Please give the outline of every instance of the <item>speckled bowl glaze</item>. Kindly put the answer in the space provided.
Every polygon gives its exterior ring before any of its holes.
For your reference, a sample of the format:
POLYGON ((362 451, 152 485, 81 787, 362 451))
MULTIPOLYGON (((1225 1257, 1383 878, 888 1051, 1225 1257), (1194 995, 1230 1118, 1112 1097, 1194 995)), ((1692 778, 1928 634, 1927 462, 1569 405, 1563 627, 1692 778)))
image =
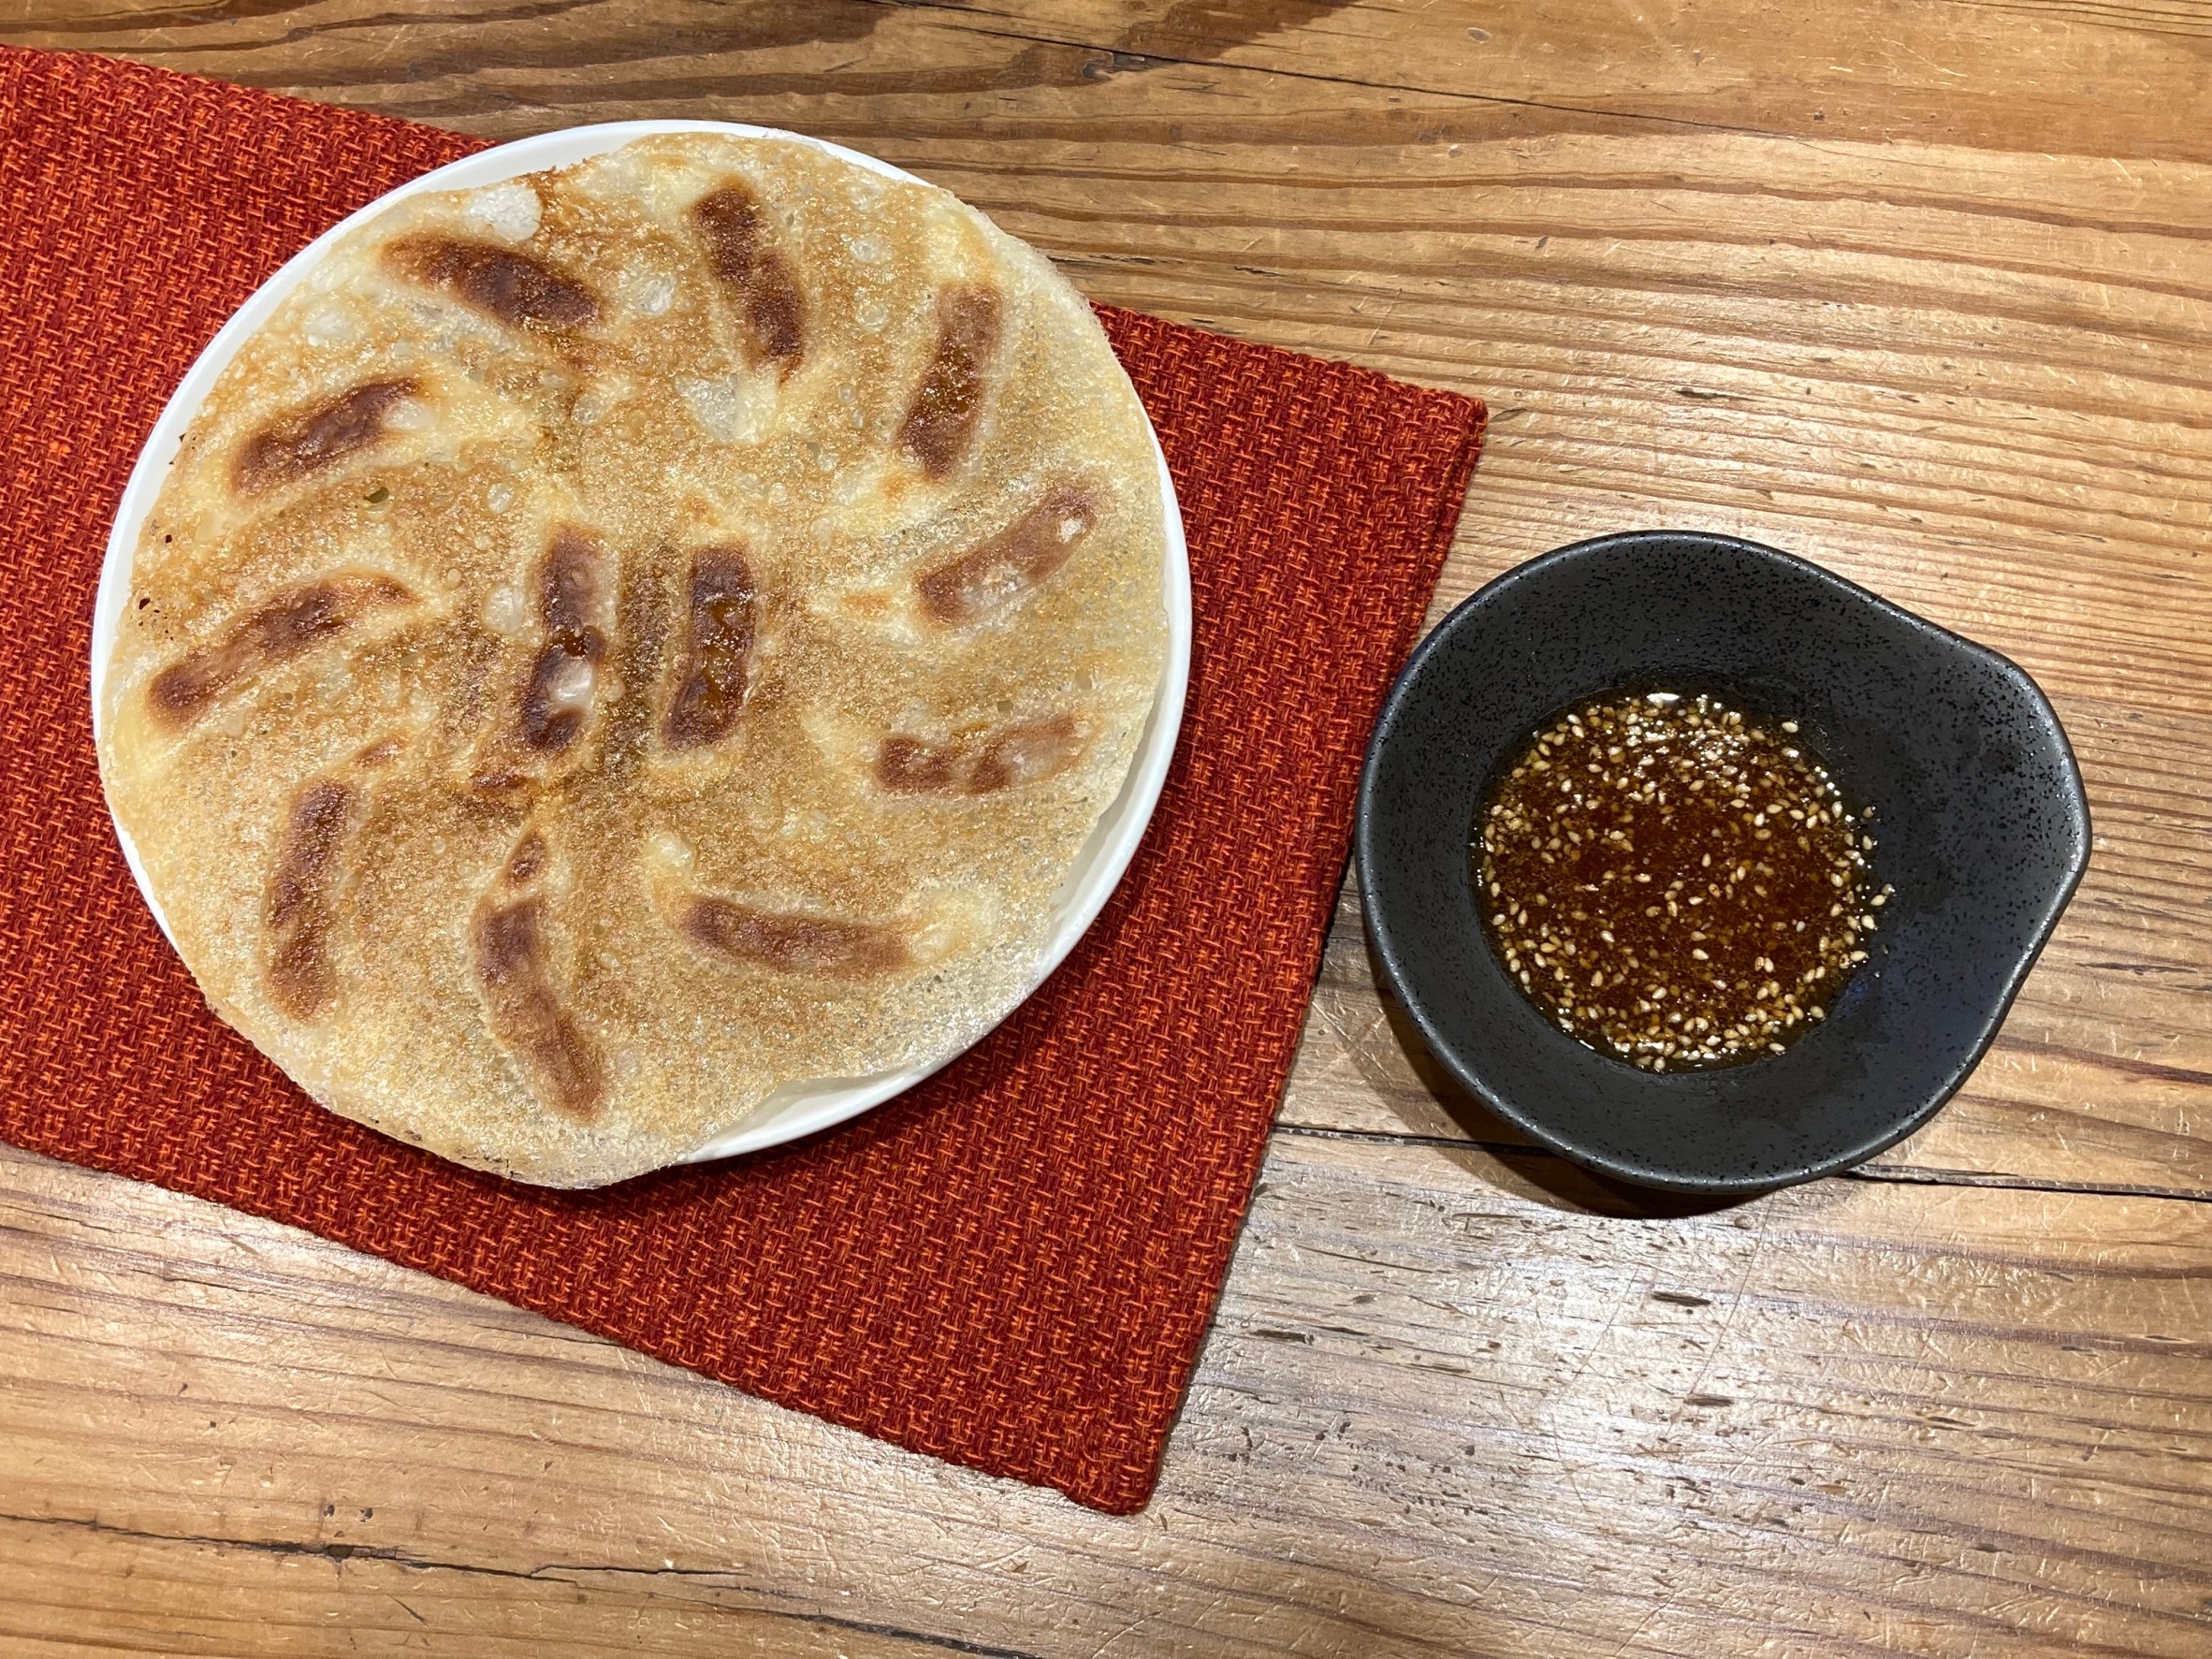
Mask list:
POLYGON ((1607 1175, 1675 1192, 1747 1194, 1828 1173, 1869 1158, 1920 1126, 1959 1087, 1986 1049, 2087 866, 2091 833, 2079 771, 2053 708, 2020 667, 1803 560, 1743 540, 1692 532, 1641 531, 1581 542, 1518 566, 1463 604, 1427 637, 1395 684, 1369 746, 1358 808, 1357 851, 1367 927, 1384 974, 1436 1058, 1491 1108, 1546 1145, 1607 1175), (1567 1038, 1523 997, 1493 954, 1476 910, 1471 854, 1475 818, 1492 774, 1538 723, 1566 706, 1620 687, 1718 691, 1762 719, 1796 718, 1852 803, 1876 808, 1873 880, 1895 887, 1866 963, 1816 1026, 1782 1055, 1719 1070, 1643 1072, 1567 1038))

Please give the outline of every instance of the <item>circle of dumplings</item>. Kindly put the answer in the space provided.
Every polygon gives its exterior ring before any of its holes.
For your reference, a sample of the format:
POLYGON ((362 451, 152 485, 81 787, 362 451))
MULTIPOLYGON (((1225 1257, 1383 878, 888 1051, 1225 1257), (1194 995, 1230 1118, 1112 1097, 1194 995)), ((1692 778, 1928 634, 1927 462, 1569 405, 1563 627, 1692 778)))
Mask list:
POLYGON ((676 1160, 786 1091, 928 1063, 973 1041, 1035 982, 1063 883, 1126 777, 1165 662, 1163 506, 1149 427, 1089 308, 1042 258, 938 189, 887 178, 799 140, 679 133, 499 185, 406 197, 338 242, 238 352, 196 415, 142 532, 103 698, 102 776, 180 948, 213 1007, 327 1107, 458 1160, 538 1183, 590 1186, 676 1160))

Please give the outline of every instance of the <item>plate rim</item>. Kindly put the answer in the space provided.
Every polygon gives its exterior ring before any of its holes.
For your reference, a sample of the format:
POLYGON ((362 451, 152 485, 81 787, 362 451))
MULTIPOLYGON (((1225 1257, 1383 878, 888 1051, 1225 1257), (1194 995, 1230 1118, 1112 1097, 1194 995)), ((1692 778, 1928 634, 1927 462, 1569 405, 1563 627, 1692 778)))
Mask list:
MULTIPOLYGON (((700 132, 800 142, 897 181, 942 189, 881 159, 810 135, 754 124, 697 119, 650 119, 574 125, 502 143, 443 165, 380 195, 310 241, 255 288, 197 354, 167 399, 137 453, 111 520, 95 599, 90 647, 90 689, 95 753, 104 734, 105 688, 139 534, 191 422, 236 353, 341 239, 403 199, 433 191, 482 187, 550 167, 570 166, 648 136, 700 132)), ((1171 474, 1147 411, 1143 415, 1157 468, 1165 538, 1162 593, 1168 648, 1154 703, 1121 786, 1077 857, 1057 919, 1030 983, 1000 1015, 960 1047, 919 1066, 863 1078, 808 1080, 811 1099, 777 1111, 763 1121, 743 1122, 710 1137, 674 1163, 697 1164, 787 1143, 840 1125, 906 1092, 973 1048, 1037 993, 1080 942, 1117 890, 1152 820, 1180 738, 1192 654, 1193 616, 1187 542, 1171 474)), ((109 805, 109 821, 138 892, 172 951, 178 949, 134 844, 109 805)))

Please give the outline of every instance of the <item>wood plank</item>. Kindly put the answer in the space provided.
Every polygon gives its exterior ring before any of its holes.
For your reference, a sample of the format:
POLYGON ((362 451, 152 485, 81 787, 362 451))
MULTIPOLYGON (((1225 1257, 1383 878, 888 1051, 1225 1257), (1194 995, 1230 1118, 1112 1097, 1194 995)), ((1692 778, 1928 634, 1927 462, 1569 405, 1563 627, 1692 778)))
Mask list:
POLYGON ((2212 1638, 2211 1211, 2183 1201, 1836 1181, 1711 1213, 1629 1217, 1556 1160, 1286 1132, 1276 1138, 1236 1266, 1151 1509, 1117 1519, 863 1440, 457 1288, 195 1201, 4 1152, 0 1176, 0 1644, 11 1653, 398 1652, 453 1645, 472 1653, 630 1652, 1415 1655, 1453 1652, 2147 1654, 2193 1656, 2212 1638))
POLYGON ((753 1654, 771 1659, 933 1659, 948 1652, 988 1653, 989 1648, 914 1637, 834 1612, 782 1610, 774 1592, 747 1586, 743 1574, 643 1568, 617 1570, 555 1564, 520 1573, 336 1545, 138 1537, 126 1532, 76 1525, 0 1520, 13 1613, 0 1613, 12 1659, 109 1659, 117 1652, 170 1655, 460 1652, 476 1659, 543 1659, 544 1654, 753 1654), (86 1572, 129 1588, 129 1595, 88 1594, 86 1572))
MULTIPOLYGON (((1991 1057, 1955 1106, 1885 1163, 1901 1171, 2212 1193, 2212 790, 2197 756, 2212 697, 2212 284, 2202 253, 2212 217, 2211 80, 2200 72, 2212 6, 1881 6, 1873 26, 1843 8, 1799 8, 1785 26, 1747 0, 1700 9, 1694 30, 1668 6, 1527 8, 1280 4, 939 7, 652 4, 528 13, 474 4, 427 29, 356 0, 244 8, 23 3, 15 38, 87 46, 504 135, 587 119, 653 113, 744 115, 860 143, 946 183, 1055 254, 1095 296, 1488 396, 1493 434, 1437 607, 1520 560, 1579 535, 1659 522, 1743 533, 1802 552, 2016 658, 2049 690, 2081 752, 2099 835, 2091 874, 1991 1057)), ((1458 1133, 1453 1113, 1386 1054, 1371 1080, 1316 1026, 1285 1112, 1297 1124, 1458 1133)), ((1350 941, 1340 935, 1323 995, 1335 1027, 1387 1031, 1350 941)))
POLYGON ((2201 4, 2088 6, 2055 0, 1961 6, 1924 0, 1803 8, 1784 19, 1744 0, 1531 7, 1500 3, 1438 6, 1409 0, 1350 5, 1326 0, 1251 0, 1119 8, 1124 27, 1101 28, 1101 8, 1084 0, 953 0, 953 8, 993 29, 1114 52, 1142 71, 1171 64, 1235 65, 1325 82, 1385 86, 1433 99, 1494 102, 1557 127, 1611 114, 1680 130, 1748 130, 1825 139, 1855 138, 1958 144, 1994 152, 2039 148, 2055 130, 2089 154, 2204 157, 2212 90, 2200 67, 2212 13, 2201 4), (2100 86, 2127 87, 2127 97, 2092 102, 2100 86))
POLYGON ((2203 160, 2212 140, 2212 88, 2201 69, 2212 12, 2203 0, 2007 0, 1968 5, 1919 0, 1775 12, 1753 0, 1650 0, 1631 7, 1591 0, 1535 8, 1497 0, 1438 6, 1417 0, 757 0, 744 6, 662 0, 617 7, 519 7, 485 0, 442 6, 435 25, 357 0, 228 5, 148 0, 12 0, 0 23, 25 42, 161 58, 224 78, 483 130, 533 130, 618 103, 793 98, 819 104, 917 95, 1009 107, 1182 70, 1255 69, 1324 102, 1339 88, 1385 89, 1399 95, 1371 141, 1404 142, 1457 112, 1522 135, 1614 126, 1963 145, 1982 150, 2203 160))

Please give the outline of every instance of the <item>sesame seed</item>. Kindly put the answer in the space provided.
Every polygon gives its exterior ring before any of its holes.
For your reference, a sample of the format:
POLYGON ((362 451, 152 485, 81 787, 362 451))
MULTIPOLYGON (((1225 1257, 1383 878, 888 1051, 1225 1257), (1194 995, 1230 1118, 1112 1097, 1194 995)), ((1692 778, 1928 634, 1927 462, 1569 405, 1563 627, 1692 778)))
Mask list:
POLYGON ((1707 695, 1654 693, 1593 701, 1551 722, 1506 770, 1480 817, 1472 850, 1482 910, 1502 961, 1531 999, 1576 1040, 1647 1069, 1724 1064, 1777 1051, 1825 1016, 1825 1004, 1868 953, 1855 948, 1888 895, 1868 892, 1871 839, 1816 756, 1795 742, 1796 720, 1770 729, 1707 695))

